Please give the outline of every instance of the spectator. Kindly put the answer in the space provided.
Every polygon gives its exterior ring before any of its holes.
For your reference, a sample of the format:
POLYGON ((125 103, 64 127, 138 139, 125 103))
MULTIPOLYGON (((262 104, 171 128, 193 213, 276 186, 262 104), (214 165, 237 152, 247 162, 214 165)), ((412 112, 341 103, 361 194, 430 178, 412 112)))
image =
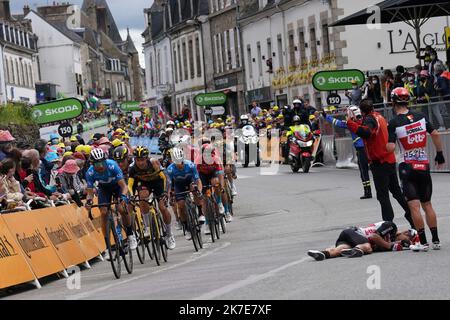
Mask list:
POLYGON ((84 128, 82 122, 80 121, 82 120, 78 121, 77 128, 77 132, 78 134, 82 134, 84 132, 84 128))
POLYGON ((346 92, 345 94, 350 101, 351 106, 352 105, 359 106, 360 102, 361 104, 362 96, 362 91, 360 87, 358 85, 356 80, 353 80, 352 83, 352 90, 351 92, 347 91, 346 92))
POLYGON ((256 101, 253 101, 252 104, 251 112, 251 116, 254 118, 261 115, 262 111, 262 110, 259 106, 256 101))
MULTIPOLYGON (((443 62, 440 60, 438 58, 437 52, 434 50, 432 50, 430 56, 431 60, 428 67, 428 71, 430 75, 435 76, 435 80, 437 81, 436 71, 435 68, 437 64, 444 66, 443 62)), ((445 71, 445 66, 444 69, 445 71)), ((439 68, 440 70, 440 67, 439 68)))
POLYGON ((368 85, 366 86, 364 98, 372 100, 375 105, 383 103, 383 99, 381 93, 381 87, 380 80, 378 76, 368 77, 368 85))
POLYGON ((15 139, 8 130, 0 130, 0 161, 8 157, 13 148, 13 143, 15 139))
POLYGON ((78 176, 78 172, 81 170, 77 164, 76 160, 71 159, 67 161, 64 165, 59 171, 59 173, 56 179, 58 186, 59 191, 62 193, 67 194, 81 207, 83 205, 80 199, 84 192, 84 186, 78 176))
POLYGON ((391 100, 391 92, 393 88, 394 84, 394 76, 391 70, 385 70, 384 72, 384 76, 383 91, 382 93, 384 102, 390 102, 391 100))
POLYGON ((14 207, 23 205, 22 201, 24 197, 23 193, 21 191, 20 184, 14 177, 15 172, 16 168, 15 162, 11 159, 6 158, 0 162, 0 179, 2 182, 6 196, 7 201, 11 204, 12 203, 14 207))
MULTIPOLYGON (((435 83, 435 87, 439 101, 450 101, 450 79, 447 78, 447 73, 444 74, 445 66, 441 63, 437 63, 434 67, 434 74, 436 79, 435 83)), ((432 113, 436 114, 438 112, 442 115, 447 113, 446 104, 442 103, 435 106, 438 109, 432 113)), ((446 129, 443 120, 438 131, 442 131, 446 129)))
POLYGON ((40 171, 39 173, 41 177, 46 184, 48 184, 50 180, 50 175, 53 164, 49 163, 45 158, 45 155, 46 157, 48 151, 47 146, 47 141, 43 139, 39 139, 35 144, 35 148, 39 153, 39 158, 41 161, 40 171))

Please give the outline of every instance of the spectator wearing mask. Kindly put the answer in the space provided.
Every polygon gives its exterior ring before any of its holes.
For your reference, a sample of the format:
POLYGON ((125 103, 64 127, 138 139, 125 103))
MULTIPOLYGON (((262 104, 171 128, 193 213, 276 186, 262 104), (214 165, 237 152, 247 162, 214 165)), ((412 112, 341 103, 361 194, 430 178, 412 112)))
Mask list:
POLYGON ((349 91, 346 91, 345 96, 350 100, 349 104, 352 105, 359 106, 359 105, 361 102, 363 94, 361 89, 358 85, 356 80, 352 80, 352 89, 349 93, 349 91))
POLYGON ((368 78, 368 83, 365 90, 364 98, 372 100, 375 105, 384 103, 383 102, 383 98, 381 94, 381 86, 380 81, 378 76, 372 76, 368 78))
POLYGON ((13 149, 13 144, 15 140, 15 139, 8 130, 0 130, 0 161, 8 157, 9 157, 9 155, 13 149))

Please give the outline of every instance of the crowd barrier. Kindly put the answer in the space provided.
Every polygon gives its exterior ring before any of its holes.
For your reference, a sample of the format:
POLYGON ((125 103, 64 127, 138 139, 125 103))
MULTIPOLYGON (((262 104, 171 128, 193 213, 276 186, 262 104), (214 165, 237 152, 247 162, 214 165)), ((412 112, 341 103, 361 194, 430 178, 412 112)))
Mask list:
POLYGON ((146 137, 131 137, 130 142, 130 143, 133 147, 136 146, 144 146, 148 148, 152 154, 161 154, 161 152, 158 146, 158 137, 152 137, 154 138, 146 137))
POLYGON ((0 289, 32 281, 40 289, 39 279, 58 273, 68 278, 67 269, 81 264, 90 269, 89 261, 97 257, 103 259, 101 255, 106 249, 104 238, 101 226, 100 213, 98 209, 91 210, 95 220, 90 220, 86 210, 75 205, 56 207, 10 214, 0 215, 0 289))

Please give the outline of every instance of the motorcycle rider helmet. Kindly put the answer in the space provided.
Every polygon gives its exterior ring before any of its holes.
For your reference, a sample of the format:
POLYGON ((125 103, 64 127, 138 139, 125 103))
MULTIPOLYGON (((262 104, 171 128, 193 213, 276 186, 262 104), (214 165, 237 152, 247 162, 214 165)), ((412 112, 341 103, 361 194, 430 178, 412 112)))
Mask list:
POLYGON ((295 99, 293 102, 294 106, 296 104, 302 104, 302 101, 298 99, 295 99))
POLYGON ((391 94, 391 98, 394 103, 401 104, 408 104, 410 100, 410 95, 409 91, 405 88, 403 88, 399 87, 394 89, 391 94))
POLYGON ((119 146, 113 150, 112 158, 116 161, 122 161, 128 158, 129 153, 128 148, 127 148, 123 146, 119 146))
POLYGON ((241 124, 246 125, 249 123, 249 119, 248 115, 242 115, 240 118, 241 124))
POLYGON ((349 118, 352 119, 361 120, 362 118, 362 114, 360 108, 357 106, 350 106, 347 111, 348 115, 349 118))
POLYGON ((172 121, 168 121, 166 125, 166 127, 171 126, 175 127, 175 123, 172 121))

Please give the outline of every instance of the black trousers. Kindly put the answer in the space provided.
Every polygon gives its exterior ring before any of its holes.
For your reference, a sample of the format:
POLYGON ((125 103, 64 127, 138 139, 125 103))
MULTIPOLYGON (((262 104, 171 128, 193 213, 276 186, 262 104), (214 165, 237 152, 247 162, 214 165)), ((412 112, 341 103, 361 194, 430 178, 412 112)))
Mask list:
POLYGON ((397 175, 395 164, 383 163, 384 164, 374 163, 370 167, 372 172, 378 200, 380 202, 382 213, 382 219, 385 221, 393 221, 394 217, 394 212, 390 200, 389 191, 401 206, 405 212, 405 217, 413 228, 413 224, 410 210, 405 197, 400 187, 397 175))
POLYGON ((356 150, 358 160, 358 164, 360 172, 362 183, 364 187, 370 187, 370 186, 369 165, 365 149, 364 147, 360 148, 355 148, 356 150))

